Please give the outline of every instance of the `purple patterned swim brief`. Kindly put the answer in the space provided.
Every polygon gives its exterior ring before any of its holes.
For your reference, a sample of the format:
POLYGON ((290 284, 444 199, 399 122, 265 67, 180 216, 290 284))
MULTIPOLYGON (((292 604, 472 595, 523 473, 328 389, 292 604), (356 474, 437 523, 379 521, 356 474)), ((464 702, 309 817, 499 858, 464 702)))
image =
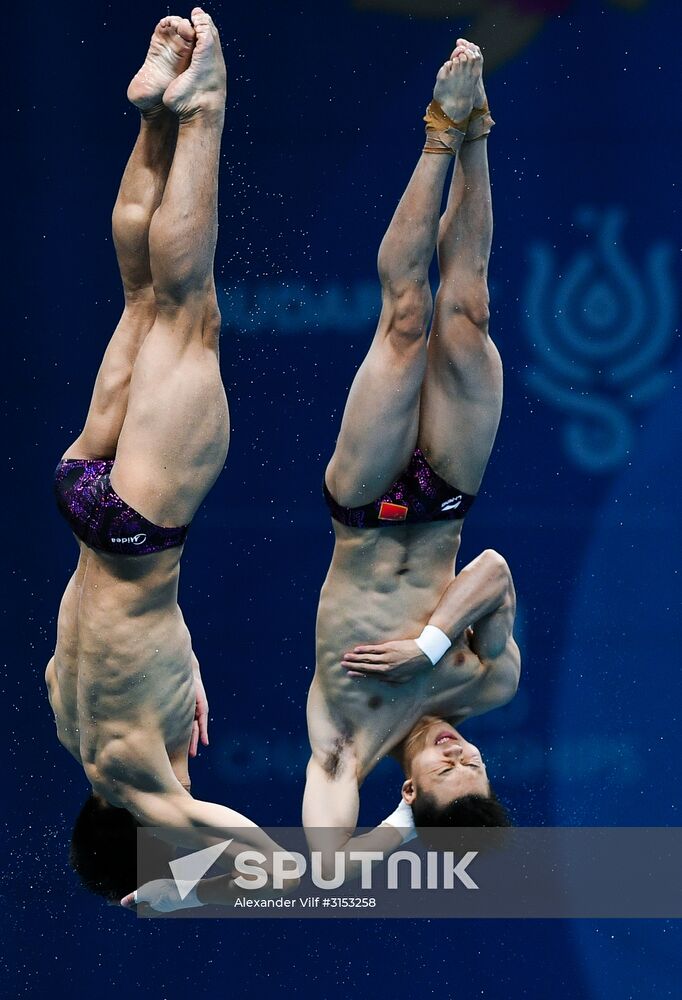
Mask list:
POLYGON ((55 491, 58 508, 69 524, 74 534, 92 549, 120 555, 144 555, 183 545, 189 526, 163 527, 153 524, 124 502, 111 487, 109 476, 114 463, 112 459, 101 460, 67 459, 60 462, 55 472, 55 491))
POLYGON ((351 508, 341 506, 332 496, 327 486, 323 483, 325 500, 334 519, 350 527, 373 528, 407 523, 411 524, 462 519, 466 516, 475 498, 450 485, 433 470, 420 449, 416 448, 409 464, 386 494, 371 503, 351 508))

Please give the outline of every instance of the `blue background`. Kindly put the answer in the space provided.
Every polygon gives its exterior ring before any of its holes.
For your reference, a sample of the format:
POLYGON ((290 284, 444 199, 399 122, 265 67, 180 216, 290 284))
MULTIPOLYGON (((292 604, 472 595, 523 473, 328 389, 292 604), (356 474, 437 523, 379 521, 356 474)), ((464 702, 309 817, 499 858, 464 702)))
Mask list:
MULTIPOLYGON (((480 498, 464 529, 463 561, 490 545, 505 554, 516 576, 524 670, 518 697, 507 708, 469 724, 465 734, 481 744, 497 787, 519 824, 679 825, 679 502, 682 435, 678 413, 682 361, 677 336, 679 197, 678 50, 682 8, 672 0, 512 0, 503 10, 488 0, 330 0, 218 5, 211 9, 224 35, 231 85, 222 174, 217 276, 224 319, 223 366, 234 432, 226 470, 195 520, 182 567, 181 596, 212 704, 211 745, 192 767, 195 794, 229 803, 267 825, 297 825, 307 756, 303 705, 312 670, 315 605, 333 542, 319 487, 350 382, 369 344, 379 305, 374 255, 421 145, 421 120, 435 71, 461 33, 486 44, 491 105, 498 124, 490 143, 496 227, 491 268, 492 330, 506 365, 506 400, 502 425, 480 498)), ((2 709, 8 740, 4 771, 3 976, 10 995, 257 996, 282 990, 328 998, 374 995, 527 998, 642 998, 679 995, 682 936, 675 922, 282 922, 140 922, 81 891, 65 863, 69 829, 87 789, 84 777, 57 743, 41 677, 53 647, 58 601, 75 562, 75 546, 52 504, 50 478, 56 460, 81 427, 96 368, 122 304, 109 225, 114 196, 137 126, 124 94, 162 10, 147 1, 97 5, 78 0, 66 8, 29 2, 7 22, 12 89, 3 112, 9 140, 3 206, 9 268, 4 288, 4 556, 2 709)), ((373 822, 394 808, 400 777, 387 761, 363 789, 361 822, 373 822)))

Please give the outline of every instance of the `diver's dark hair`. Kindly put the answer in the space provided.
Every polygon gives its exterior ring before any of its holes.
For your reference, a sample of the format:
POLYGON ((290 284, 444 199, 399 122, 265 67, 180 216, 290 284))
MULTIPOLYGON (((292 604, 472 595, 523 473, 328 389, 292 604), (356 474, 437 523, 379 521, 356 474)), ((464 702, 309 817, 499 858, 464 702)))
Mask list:
POLYGON ((137 830, 140 825, 128 811, 102 802, 90 794, 77 817, 72 834, 69 859, 71 866, 78 875, 85 888, 112 901, 117 901, 137 887, 137 830))
POLYGON ((443 848, 443 837, 438 835, 439 830, 463 827, 467 828, 478 827, 509 828, 512 824, 509 814, 491 788, 488 796, 470 794, 453 800, 445 805, 439 805, 433 797, 426 793, 418 794, 412 805, 414 821, 421 839, 428 846, 443 848))

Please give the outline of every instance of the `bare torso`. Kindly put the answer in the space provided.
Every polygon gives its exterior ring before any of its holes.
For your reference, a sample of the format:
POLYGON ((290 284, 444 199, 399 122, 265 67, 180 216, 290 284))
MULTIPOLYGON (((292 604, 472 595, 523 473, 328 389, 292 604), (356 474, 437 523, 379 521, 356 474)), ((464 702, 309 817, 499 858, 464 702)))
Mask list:
POLYGON ((389 684, 371 677, 351 678, 341 666, 343 652, 361 644, 418 636, 454 575, 454 564, 460 541, 461 521, 363 530, 348 528, 335 522, 336 543, 332 562, 321 593, 317 622, 317 666, 307 709, 312 752, 332 775, 341 756, 352 748, 360 781, 381 758, 397 747, 421 717, 432 713, 455 723, 483 709, 489 678, 478 657, 472 652, 464 636, 455 642, 435 669, 403 684, 389 684))
MULTIPOLYGON (((180 547, 144 557, 110 557, 82 546, 78 565, 65 591, 59 611, 56 649, 46 671, 46 681, 60 741, 92 777, 103 755, 115 753, 116 748, 141 737, 150 753, 166 753, 178 780, 188 788, 187 752, 195 706, 193 659, 190 636, 177 603, 180 547)), ((105 796, 114 804, 115 792, 112 787, 105 796)))

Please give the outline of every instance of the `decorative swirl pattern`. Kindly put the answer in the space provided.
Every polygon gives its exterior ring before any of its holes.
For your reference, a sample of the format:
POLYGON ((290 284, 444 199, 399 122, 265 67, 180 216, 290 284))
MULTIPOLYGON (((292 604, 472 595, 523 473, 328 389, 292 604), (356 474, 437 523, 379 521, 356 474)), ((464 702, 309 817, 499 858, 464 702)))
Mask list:
POLYGON ((578 224, 593 235, 594 247, 578 253, 562 274, 558 271, 552 250, 542 243, 530 247, 531 267, 525 298, 525 329, 537 362, 528 373, 528 382, 540 396, 565 414, 564 440, 567 453, 578 467, 590 472, 610 471, 624 462, 631 447, 634 427, 631 411, 651 402, 669 386, 669 378, 659 365, 671 343, 675 327, 676 299, 672 273, 672 246, 662 243, 648 249, 641 278, 620 246, 625 214, 615 207, 601 212, 583 207, 577 214, 578 224))

